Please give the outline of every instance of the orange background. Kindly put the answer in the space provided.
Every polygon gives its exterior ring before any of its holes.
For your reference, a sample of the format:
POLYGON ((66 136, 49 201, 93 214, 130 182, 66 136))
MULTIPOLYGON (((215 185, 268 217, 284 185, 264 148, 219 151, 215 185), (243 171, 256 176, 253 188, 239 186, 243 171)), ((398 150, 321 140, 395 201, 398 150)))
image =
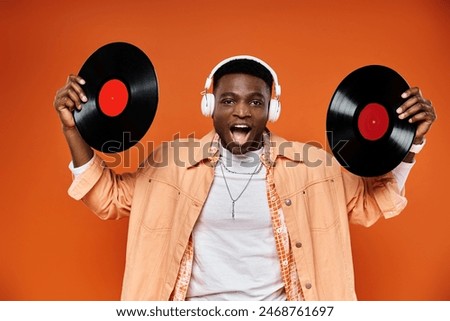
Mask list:
MULTIPOLYGON (((72 200, 66 193, 72 178, 67 167, 70 157, 52 102, 57 89, 63 85, 69 72, 77 73, 86 58, 99 47, 112 41, 125 41, 135 44, 147 53, 155 66, 159 78, 160 100, 154 123, 143 140, 158 143, 173 138, 176 133, 202 135, 210 130, 212 122, 200 114, 200 92, 212 67, 223 59, 236 54, 250 54, 262 58, 277 71, 282 87, 283 110, 279 121, 269 127, 275 132, 292 140, 314 141, 326 147, 325 120, 328 104, 337 85, 351 71, 366 64, 382 64, 397 70, 412 85, 420 86, 425 96, 433 101, 439 117, 428 136, 427 146, 420 155, 407 183, 408 207, 400 216, 390 220, 382 220, 369 229, 352 225, 352 239, 358 297, 362 300, 450 300, 450 220, 448 200, 449 165, 449 140, 450 2, 445 0, 373 1, 287 1, 240 0, 214 1, 42 1, 0 0, 1 48, 0 106, 1 153, 0 300, 119 300, 123 270, 128 220, 104 222, 96 218, 82 203, 72 200)), ((147 154, 148 148, 121 154, 123 166, 118 171, 133 170, 147 154)))

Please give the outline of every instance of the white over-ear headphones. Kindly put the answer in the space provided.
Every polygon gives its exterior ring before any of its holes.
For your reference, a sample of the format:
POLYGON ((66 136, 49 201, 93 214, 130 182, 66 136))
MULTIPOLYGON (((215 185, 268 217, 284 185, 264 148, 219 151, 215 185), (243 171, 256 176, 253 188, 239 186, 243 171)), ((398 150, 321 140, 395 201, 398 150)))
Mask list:
POLYGON ((269 108, 269 112, 268 121, 274 122, 278 119, 281 111, 280 94, 281 96, 281 86, 279 85, 277 76, 275 72, 268 64, 261 60, 255 57, 246 55, 240 55, 238 56, 234 56, 224 60, 214 67, 210 74, 206 80, 204 90, 202 93, 203 97, 202 96, 201 106, 202 114, 207 117, 211 117, 213 115, 215 103, 215 99, 214 94, 209 92, 211 85, 213 81, 213 77, 215 73, 220 67, 229 62, 235 60, 241 60, 245 59, 254 61, 259 63, 267 69, 271 74, 273 79, 274 85, 274 92, 273 96, 270 101, 269 108))

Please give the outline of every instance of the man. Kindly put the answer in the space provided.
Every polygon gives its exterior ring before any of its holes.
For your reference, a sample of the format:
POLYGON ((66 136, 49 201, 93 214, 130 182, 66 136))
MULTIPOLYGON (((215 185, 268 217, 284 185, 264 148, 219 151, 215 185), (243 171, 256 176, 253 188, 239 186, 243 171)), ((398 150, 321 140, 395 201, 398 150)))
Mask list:
MULTIPOLYGON (((320 149, 297 142, 288 142, 267 130, 267 121, 278 119, 280 89, 275 72, 263 61, 248 55, 229 58, 216 66, 207 81, 201 109, 205 115, 212 115, 214 130, 200 140, 191 138, 167 143, 156 149, 136 172, 118 175, 108 168, 84 141, 76 129, 72 114, 86 99, 81 87, 84 82, 79 76, 70 75, 65 86, 56 93, 54 106, 59 115, 72 156, 74 177, 69 193, 74 199, 82 199, 101 219, 115 219, 126 217, 130 218, 122 300, 356 300, 348 221, 368 226, 382 216, 388 218, 397 215, 406 205, 403 187, 414 157, 413 152, 391 173, 375 178, 360 178, 342 169, 335 160, 320 149), (208 92, 212 82, 213 92, 208 92)), ((410 121, 418 125, 414 144, 421 146, 436 116, 430 101, 424 99, 418 88, 411 88, 402 95, 407 100, 398 110, 399 118, 411 117, 410 121)))

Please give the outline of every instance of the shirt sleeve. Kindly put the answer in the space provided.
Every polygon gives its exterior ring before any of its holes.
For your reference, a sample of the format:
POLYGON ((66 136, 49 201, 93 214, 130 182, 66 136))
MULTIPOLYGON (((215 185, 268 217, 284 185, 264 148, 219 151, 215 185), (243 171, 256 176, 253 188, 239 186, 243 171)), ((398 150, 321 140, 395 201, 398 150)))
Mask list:
POLYGON ((404 187, 408 176, 415 163, 415 161, 412 163, 401 162, 396 168, 392 170, 392 172, 397 182, 399 189, 399 190, 403 190, 404 187))
POLYGON ((131 209, 136 173, 129 173, 117 174, 105 164, 100 157, 95 154, 91 164, 86 166, 80 174, 81 166, 77 168, 78 173, 74 174, 73 181, 68 191, 69 195, 76 200, 82 200, 87 207, 93 211, 100 219, 118 219, 124 217, 129 216, 131 209))
POLYGON ((73 162, 73 161, 70 162, 68 166, 72 173, 75 177, 83 173, 92 165, 94 158, 93 156, 89 161, 81 166, 77 167, 74 167, 73 162))
POLYGON ((407 201, 404 193, 404 189, 400 190, 396 179, 392 171, 384 175, 376 177, 359 177, 347 171, 343 171, 343 176, 345 192, 347 204, 347 211, 349 216, 350 222, 356 224, 368 227, 375 223, 380 217, 389 218, 396 216, 405 208, 407 201))

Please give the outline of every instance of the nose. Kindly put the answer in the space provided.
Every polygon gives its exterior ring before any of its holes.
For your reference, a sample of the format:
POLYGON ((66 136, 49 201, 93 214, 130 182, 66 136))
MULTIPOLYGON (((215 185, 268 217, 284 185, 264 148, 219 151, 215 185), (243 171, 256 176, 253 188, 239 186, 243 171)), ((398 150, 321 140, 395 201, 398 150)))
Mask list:
POLYGON ((240 118, 244 118, 249 117, 251 116, 250 107, 244 102, 238 102, 235 106, 234 110, 233 111, 233 115, 240 118))

